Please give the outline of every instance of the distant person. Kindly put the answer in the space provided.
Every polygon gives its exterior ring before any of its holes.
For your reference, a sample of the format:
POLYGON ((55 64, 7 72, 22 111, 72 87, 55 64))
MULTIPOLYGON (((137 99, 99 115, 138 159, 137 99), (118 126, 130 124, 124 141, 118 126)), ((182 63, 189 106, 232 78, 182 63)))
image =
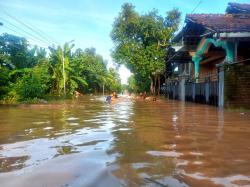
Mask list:
POLYGON ((112 94, 112 98, 115 99, 119 98, 118 97, 117 93, 114 91, 112 94))
POLYGON ((110 95, 106 97, 106 101, 109 103, 111 103, 112 99, 112 95, 111 97, 110 95))
POLYGON ((118 97, 116 93, 117 92, 112 92, 112 94, 106 97, 106 101, 109 103, 113 102, 111 101, 117 99, 118 97))
POLYGON ((79 98, 77 97, 81 96, 81 93, 77 91, 75 91, 74 94, 75 98, 79 98))

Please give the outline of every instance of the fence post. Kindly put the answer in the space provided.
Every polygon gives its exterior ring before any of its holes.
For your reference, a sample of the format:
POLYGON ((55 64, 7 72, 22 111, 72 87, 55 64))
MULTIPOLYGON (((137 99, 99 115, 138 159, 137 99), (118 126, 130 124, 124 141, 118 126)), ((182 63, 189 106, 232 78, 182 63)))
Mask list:
POLYGON ((206 104, 210 103, 209 102, 209 97, 210 93, 209 95, 210 91, 210 81, 208 80, 206 80, 205 85, 205 96, 206 104))
POLYGON ((219 68, 218 66, 218 106, 220 107, 224 107, 224 69, 221 65, 219 68))
POLYGON ((196 83, 195 80, 192 84, 192 96, 193 102, 195 102, 195 98, 196 92, 195 93, 196 88, 195 90, 196 83))
POLYGON ((179 100, 184 101, 185 101, 185 78, 181 77, 181 79, 179 83, 179 100))

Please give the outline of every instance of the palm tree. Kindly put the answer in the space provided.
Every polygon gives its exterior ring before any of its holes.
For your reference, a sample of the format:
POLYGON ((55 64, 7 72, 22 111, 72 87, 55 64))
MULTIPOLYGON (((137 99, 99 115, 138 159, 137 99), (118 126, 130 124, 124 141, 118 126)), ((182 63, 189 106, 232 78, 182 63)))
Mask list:
POLYGON ((72 55, 71 51, 74 46, 73 44, 69 45, 68 43, 65 43, 62 49, 59 45, 56 49, 54 48, 50 48, 51 55, 50 56, 50 60, 52 75, 52 91, 58 93, 56 94, 61 95, 61 92, 62 94, 65 87, 66 93, 66 94, 71 95, 72 95, 77 88, 81 85, 82 86, 86 86, 87 84, 86 80, 82 77, 80 76, 79 71, 77 69, 81 68, 70 64, 72 60, 72 55))

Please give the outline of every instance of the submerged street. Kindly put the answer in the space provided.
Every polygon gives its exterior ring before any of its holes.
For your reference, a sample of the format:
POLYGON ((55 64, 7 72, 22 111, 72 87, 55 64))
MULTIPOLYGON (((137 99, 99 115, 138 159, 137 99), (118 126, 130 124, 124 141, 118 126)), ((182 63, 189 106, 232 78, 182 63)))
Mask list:
POLYGON ((17 186, 21 187, 64 186, 166 186, 170 187, 187 186, 250 186, 250 146, 249 142, 250 124, 250 114, 237 111, 218 110, 219 108, 203 105, 164 100, 154 102, 121 98, 115 103, 107 104, 102 97, 91 97, 85 96, 77 100, 40 105, 25 105, 14 107, 1 107, 0 114, 0 179, 1 187, 17 186))

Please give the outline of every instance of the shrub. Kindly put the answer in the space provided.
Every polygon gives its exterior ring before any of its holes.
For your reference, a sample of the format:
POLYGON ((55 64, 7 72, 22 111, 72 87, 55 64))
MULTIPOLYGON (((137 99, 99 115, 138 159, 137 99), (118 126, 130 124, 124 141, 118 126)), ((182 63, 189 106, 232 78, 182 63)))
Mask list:
POLYGON ((48 69, 44 66, 37 66, 24 74, 17 82, 15 86, 16 91, 19 96, 20 100, 27 100, 37 98, 44 98, 47 91, 49 87, 49 83, 50 79, 48 73, 48 69))

